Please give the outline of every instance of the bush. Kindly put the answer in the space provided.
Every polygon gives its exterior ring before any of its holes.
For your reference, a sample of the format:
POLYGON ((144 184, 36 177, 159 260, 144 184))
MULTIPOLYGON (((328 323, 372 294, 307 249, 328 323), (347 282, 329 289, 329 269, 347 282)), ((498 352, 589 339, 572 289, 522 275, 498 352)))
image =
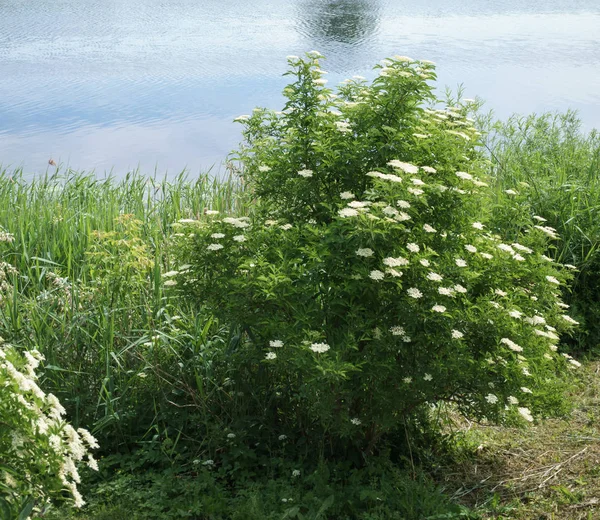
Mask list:
POLYGON ((80 478, 75 464, 87 456, 86 464, 96 470, 98 465, 88 450, 97 447, 96 441, 85 429, 76 430, 62 419, 65 411, 54 394, 47 394, 38 386, 35 371, 43 357, 37 350, 25 351, 22 355, 11 345, 3 345, 0 337, 0 513, 2 518, 27 518, 32 511, 39 511, 52 499, 70 497, 75 507, 81 507, 84 502, 77 488, 80 478))
POLYGON ((558 261, 578 267, 570 290, 564 292, 565 299, 573 308, 573 315, 583 323, 569 343, 571 349, 578 351, 597 351, 600 344, 600 323, 597 318, 600 310, 600 226, 598 222, 600 187, 600 136, 596 131, 582 132, 580 121, 572 111, 564 114, 549 114, 511 117, 508 121, 491 124, 488 144, 493 162, 492 176, 494 191, 493 226, 505 236, 520 233, 534 215, 545 218, 545 225, 556 228, 560 236, 554 247, 548 254, 558 261), (505 194, 507 189, 518 191, 518 197, 505 194))
POLYGON ((251 217, 224 217, 210 210, 202 220, 183 222, 175 239, 181 266, 171 285, 233 327, 233 336, 227 351, 232 395, 246 403, 246 415, 229 420, 268 430, 274 440, 280 435, 306 446, 318 446, 322 453, 346 453, 350 447, 367 457, 388 434, 403 430, 411 420, 441 403, 450 403, 467 416, 499 422, 519 422, 563 410, 560 387, 567 359, 557 353, 558 334, 572 326, 558 294, 571 275, 541 253, 554 231, 530 221, 508 244, 487 230, 485 159, 478 150, 479 137, 463 105, 434 109, 431 81, 435 76, 433 63, 396 56, 375 67, 380 74, 369 86, 362 78, 345 82, 337 94, 324 87, 318 52, 304 58, 290 57, 294 82, 283 91, 288 100, 282 113, 259 109, 242 119, 246 143, 240 151, 247 191, 254 199, 251 217))

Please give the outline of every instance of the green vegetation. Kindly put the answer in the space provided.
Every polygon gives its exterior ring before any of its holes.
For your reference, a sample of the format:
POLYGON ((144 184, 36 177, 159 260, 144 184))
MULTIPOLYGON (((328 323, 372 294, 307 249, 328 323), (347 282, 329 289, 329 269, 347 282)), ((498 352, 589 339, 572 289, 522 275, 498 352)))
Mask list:
MULTIPOLYGON (((371 84, 357 78, 344 84, 336 94, 324 86, 318 53, 303 58, 290 58, 292 83, 283 91, 288 101, 281 114, 261 109, 242 119, 245 140, 236 156, 243 168, 226 180, 179 178, 159 181, 132 174, 119 182, 67 171, 27 182, 19 171, 0 173, 0 335, 5 341, 1 349, 23 373, 38 372, 37 385, 58 398, 73 429, 88 428, 97 439, 99 468, 79 466, 84 508, 72 509, 74 493, 59 479, 64 462, 44 456, 51 442, 27 415, 26 390, 0 365, 0 518, 100 519, 476 519, 591 518, 599 485, 595 448, 598 387, 591 364, 582 368, 568 353, 596 353, 598 234, 595 219, 599 146, 596 134, 582 135, 573 115, 531 117, 474 129, 471 103, 459 101, 439 109, 429 81, 435 79, 434 65, 397 56, 376 67, 381 75, 371 84), (15 486, 14 453, 39 450, 15 486), (24 441, 15 447, 8 424, 19 416, 24 441), (572 336, 568 313, 584 323, 572 336), (564 422, 571 404, 574 421, 564 422)), ((51 427, 72 431, 57 419, 51 427)), ((68 482, 77 481, 69 464, 68 482)))

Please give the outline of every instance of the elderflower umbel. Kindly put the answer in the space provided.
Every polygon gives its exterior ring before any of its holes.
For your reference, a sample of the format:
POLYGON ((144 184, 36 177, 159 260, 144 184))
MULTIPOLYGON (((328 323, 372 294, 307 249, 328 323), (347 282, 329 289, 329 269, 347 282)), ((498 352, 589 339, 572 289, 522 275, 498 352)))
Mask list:
POLYGON ((340 198, 344 200, 354 199, 355 197, 356 196, 352 193, 348 191, 340 193, 340 198))
POLYGON ((323 343, 312 343, 310 347, 309 347, 313 352, 318 353, 323 353, 327 352, 330 348, 329 344, 323 343))
POLYGON ((356 255, 362 257, 369 257, 373 256, 374 253, 372 249, 368 248, 360 248, 356 251, 356 255))
POLYGON ((313 171, 309 169, 304 169, 297 172, 298 175, 305 178, 309 178, 313 176, 313 171))
POLYGON ((384 279, 385 275, 382 271, 376 270, 372 270, 369 275, 371 279, 376 280, 374 281, 379 281, 384 279))
POLYGON ((266 353, 265 357, 267 360, 271 360, 276 359, 277 356, 275 352, 270 352, 266 353))
POLYGON ((432 307, 432 311, 440 313, 444 313, 446 311, 446 307, 441 305, 435 305, 432 307))
POLYGON ((422 297, 423 295, 420 290, 419 290, 416 288, 410 288, 407 290, 407 294, 411 297, 415 299, 418 299, 422 297))
POLYGON ((283 341, 279 340, 271 340, 269 343, 270 347, 275 348, 280 348, 284 346, 284 345, 283 341))
POLYGON ((409 251, 413 253, 417 253, 420 251, 420 247, 417 244, 413 243, 408 243, 407 246, 406 246, 409 251))
POLYGON ((207 250, 212 251, 216 251, 222 249, 223 249, 224 246, 222 244, 214 243, 207 246, 207 250))
POLYGON ((464 334, 461 332, 457 330, 452 330, 452 332, 451 334, 453 339, 460 339, 464 337, 464 334))

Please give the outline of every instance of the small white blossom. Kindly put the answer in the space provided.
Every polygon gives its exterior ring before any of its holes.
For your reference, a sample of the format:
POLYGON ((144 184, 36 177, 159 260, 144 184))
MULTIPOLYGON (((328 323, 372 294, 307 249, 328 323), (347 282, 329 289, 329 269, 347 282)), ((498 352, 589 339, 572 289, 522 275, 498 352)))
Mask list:
POLYGON ((358 418, 354 418, 349 421, 354 425, 358 425, 362 424, 362 421, 358 418))
POLYGON ((456 292, 461 293, 463 294, 467 292, 467 289, 461 285, 460 284, 456 284, 454 287, 454 289, 456 292))
POLYGON ((354 199, 355 197, 356 196, 352 193, 348 191, 344 192, 343 191, 340 195, 340 198, 344 200, 354 199))
POLYGON ((276 359, 277 356, 275 352, 270 352, 266 353, 265 357, 267 360, 271 360, 276 359))
POLYGON ((368 248, 358 248, 360 249, 356 250, 356 255, 362 257, 369 257, 373 256, 374 253, 372 249, 368 248))
POLYGON ((479 230, 483 230, 484 226, 482 223, 478 222, 474 222, 472 225, 472 227, 479 230))
POLYGON ((523 418, 529 422, 533 422, 533 417, 529 409, 525 407, 519 407, 518 409, 519 413, 523 416, 523 418))
POLYGON ((243 235, 237 235, 233 237, 233 240, 237 242, 244 242, 246 241, 246 237, 243 235))
POLYGON ((442 276, 438 274, 433 272, 429 272, 426 279, 437 282, 441 282, 443 279, 443 277, 442 276))
POLYGON ((473 176, 465 172, 458 171, 460 172, 456 172, 456 176, 464 180, 472 180, 473 178, 473 176))
POLYGON ((369 277, 374 280, 376 281, 380 281, 384 279, 385 275, 382 271, 376 270, 374 270, 370 272, 369 277))
POLYGON ((545 277, 548 282, 559 285, 560 283, 561 282, 554 277, 552 276, 547 276, 545 277))
POLYGON ((403 327, 398 326, 394 326, 389 329, 393 336, 401 336, 405 335, 405 331, 403 327))
POLYGON ((329 344, 323 343, 312 343, 309 349, 316 353, 323 353, 327 352, 330 348, 329 344))
POLYGON ((417 244, 413 243, 408 243, 406 247, 410 252, 417 253, 420 251, 420 248, 417 244))
POLYGON ((431 374, 427 373, 426 373, 423 378, 426 381, 431 381, 433 378, 431 374))
POLYGON ((405 377, 404 379, 403 377, 403 382, 406 384, 410 384, 412 381, 412 377, 405 377))
POLYGON ((407 294, 411 297, 415 299, 418 299, 422 297, 423 295, 420 290, 419 290, 416 288, 410 288, 407 290, 407 294))
POLYGON ((456 265, 459 267, 465 267, 467 266, 467 262, 463 259, 458 258, 458 259, 455 260, 456 265))
POLYGON ((359 212, 356 210, 352 208, 344 208, 340 210, 339 210, 338 214, 343 218, 348 217, 358 216, 359 212))
POLYGON ((451 334, 453 339, 460 339, 464 337, 464 334, 461 332, 457 330, 452 330, 452 332, 451 334))
POLYGON ((409 163, 402 162, 398 160, 393 160, 386 163, 390 166, 391 166, 396 169, 399 169, 409 174, 414 174, 418 173, 418 167, 409 163))
POLYGON ((397 206, 403 209, 409 209, 411 206, 409 202, 402 200, 398 200, 396 203, 397 206))
POLYGON ((280 348, 284 346, 284 345, 283 341, 279 340, 271 340, 269 343, 270 347, 275 348, 280 348))
POLYGON ((475 253, 477 252, 477 248, 475 246, 466 244, 468 245, 466 245, 464 246, 467 251, 471 253, 475 253))
POLYGON ((507 338, 501 338, 500 342, 508 346, 508 348, 516 352, 522 352, 523 348, 511 340, 507 338))
POLYGON ((436 233, 436 231, 433 227, 428 224, 424 224, 423 228, 425 232, 430 233, 436 233))
POLYGON ((491 404, 494 404, 498 402, 498 399, 496 395, 492 394, 488 394, 485 399, 486 399, 487 402, 491 404))
POLYGON ((214 233, 209 236, 214 239, 220 239, 225 237, 225 234, 221 233, 214 233))
POLYGON ((222 249, 223 249, 224 246, 222 244, 214 243, 207 246, 207 250, 212 251, 216 251, 222 249))
POLYGON ((441 305, 435 305, 432 307, 432 311, 440 313, 444 313, 446 311, 446 307, 441 305))

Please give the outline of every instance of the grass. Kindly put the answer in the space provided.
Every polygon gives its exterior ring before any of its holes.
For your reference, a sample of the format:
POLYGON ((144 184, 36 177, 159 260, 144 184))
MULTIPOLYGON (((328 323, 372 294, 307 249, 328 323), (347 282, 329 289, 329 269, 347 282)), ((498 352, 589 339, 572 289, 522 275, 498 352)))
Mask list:
POLYGON ((469 423, 456 417, 455 427, 465 442, 463 457, 439 469, 436 477, 453 498, 481 513, 485 520, 584 520, 600 518, 600 379, 600 362, 594 361, 583 365, 570 395, 574 408, 572 415, 564 419, 548 419, 526 429, 509 428, 469 423))

